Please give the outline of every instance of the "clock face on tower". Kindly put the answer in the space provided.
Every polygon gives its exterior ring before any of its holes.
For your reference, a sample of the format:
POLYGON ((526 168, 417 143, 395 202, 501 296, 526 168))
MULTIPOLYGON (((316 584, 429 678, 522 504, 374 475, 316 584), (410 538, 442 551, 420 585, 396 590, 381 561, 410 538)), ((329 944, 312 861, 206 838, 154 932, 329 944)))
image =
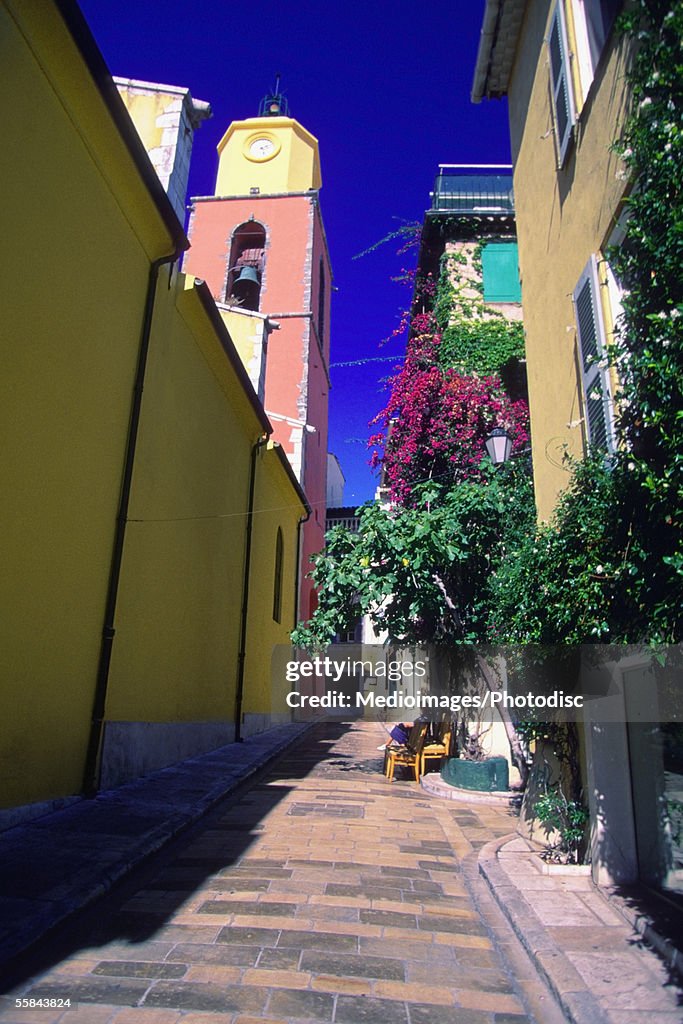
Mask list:
POLYGON ((249 159, 257 161, 264 161, 272 158, 278 153, 280 146, 276 139, 267 135, 257 135, 251 137, 247 142, 245 149, 245 153, 249 159))

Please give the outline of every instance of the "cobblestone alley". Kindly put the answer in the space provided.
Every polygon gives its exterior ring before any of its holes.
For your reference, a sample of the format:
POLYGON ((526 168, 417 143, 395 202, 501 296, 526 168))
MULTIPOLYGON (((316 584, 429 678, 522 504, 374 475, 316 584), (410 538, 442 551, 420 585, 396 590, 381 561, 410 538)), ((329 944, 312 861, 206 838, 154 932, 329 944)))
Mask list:
MULTIPOLYGON (((267 770, 257 782, 221 805, 203 824, 150 865, 136 892, 129 887, 56 936, 39 965, 1 1002, 0 1021, 15 1024, 246 1024, 305 1021, 346 1024, 526 1024, 531 1020, 493 936, 514 955, 514 943, 481 892, 475 906, 465 880, 473 871, 471 855, 490 839, 513 831, 514 822, 507 813, 486 807, 474 813, 465 807, 431 798, 405 776, 391 785, 381 776, 383 727, 376 723, 318 726, 267 770), (71 1008, 16 1009, 15 999, 71 1000, 71 1008)), ((539 1024, 556 1019, 550 1005, 539 1024)), ((527 976, 527 995, 535 985, 527 976)))

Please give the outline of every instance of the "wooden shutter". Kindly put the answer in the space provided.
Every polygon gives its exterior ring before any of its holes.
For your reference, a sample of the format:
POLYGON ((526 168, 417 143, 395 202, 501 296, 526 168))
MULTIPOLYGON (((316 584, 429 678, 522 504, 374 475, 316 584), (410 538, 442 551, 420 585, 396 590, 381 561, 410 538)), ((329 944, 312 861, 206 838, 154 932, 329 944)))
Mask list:
POLYGON ((558 164, 562 166, 568 149, 575 120, 575 105, 571 77, 565 18, 562 0, 558 0, 552 16, 548 41, 550 73, 558 164))
POLYGON ((482 251, 481 257, 482 261, 483 297, 485 302, 500 303, 521 303, 521 291, 518 267, 518 250, 516 242, 504 242, 502 243, 487 243, 482 251))
POLYGON ((573 296, 576 316, 578 344, 583 383, 586 433, 588 443, 611 452, 615 447, 613 421, 613 408, 607 359, 605 327, 600 298, 596 256, 592 256, 580 278, 573 296))

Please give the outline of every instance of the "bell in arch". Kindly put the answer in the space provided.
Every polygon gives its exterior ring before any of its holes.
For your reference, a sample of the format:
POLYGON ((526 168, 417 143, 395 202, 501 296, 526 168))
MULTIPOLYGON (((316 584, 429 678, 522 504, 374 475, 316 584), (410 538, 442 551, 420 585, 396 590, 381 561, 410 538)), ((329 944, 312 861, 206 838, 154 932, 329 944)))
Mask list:
POLYGON ((258 306, 260 290, 260 279, 258 271, 254 267, 247 266, 236 269, 232 290, 233 295, 238 301, 243 308, 255 311, 258 310, 258 306))

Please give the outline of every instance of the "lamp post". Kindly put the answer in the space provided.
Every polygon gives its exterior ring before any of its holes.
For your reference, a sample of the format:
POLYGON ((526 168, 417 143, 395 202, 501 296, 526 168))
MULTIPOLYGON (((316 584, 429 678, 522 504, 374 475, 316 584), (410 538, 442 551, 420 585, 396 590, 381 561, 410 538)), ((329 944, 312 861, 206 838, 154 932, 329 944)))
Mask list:
POLYGON ((499 465, 505 462, 510 458, 512 447, 512 439, 506 430, 500 427, 494 427, 485 442, 486 449, 493 465, 499 465))

